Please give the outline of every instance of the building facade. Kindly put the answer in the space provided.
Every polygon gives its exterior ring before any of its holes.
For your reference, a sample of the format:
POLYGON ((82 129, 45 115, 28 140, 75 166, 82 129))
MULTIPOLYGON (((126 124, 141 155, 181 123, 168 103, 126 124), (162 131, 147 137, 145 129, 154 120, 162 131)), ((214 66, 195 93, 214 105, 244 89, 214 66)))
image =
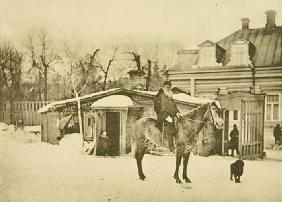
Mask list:
MULTIPOLYGON (((252 29, 249 26, 250 19, 246 18, 241 19, 242 27, 238 30, 215 43, 208 40, 199 45, 199 49, 193 50, 182 50, 178 51, 178 59, 176 64, 166 72, 168 79, 172 81, 174 85, 182 89, 190 91, 192 96, 207 98, 216 98, 218 91, 228 94, 228 92, 241 91, 266 94, 265 101, 265 129, 269 130, 282 121, 282 26, 276 26, 275 21, 276 11, 270 10, 265 12, 266 16, 266 23, 265 27, 252 29)), ((240 119, 238 111, 231 111, 229 115, 230 121, 234 123, 240 119)))

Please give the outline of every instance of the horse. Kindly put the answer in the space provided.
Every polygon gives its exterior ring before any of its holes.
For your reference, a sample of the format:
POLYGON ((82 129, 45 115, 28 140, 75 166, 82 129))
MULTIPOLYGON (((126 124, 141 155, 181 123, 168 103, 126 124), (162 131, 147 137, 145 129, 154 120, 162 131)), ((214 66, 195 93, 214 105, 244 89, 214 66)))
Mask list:
MULTIPOLYGON (((214 101, 213 102, 198 107, 190 111, 178 119, 175 124, 177 129, 176 142, 176 170, 175 168, 174 178, 178 184, 183 182, 179 178, 178 173, 182 158, 183 158, 183 178, 187 184, 192 182, 187 176, 187 167, 191 151, 196 148, 197 136, 204 126, 206 124, 210 122, 218 129, 222 129, 223 125, 223 120, 219 114, 219 109, 214 101)), ((161 133, 155 126, 156 120, 149 118, 145 118, 143 117, 136 122, 135 129, 132 136, 133 142, 133 156, 135 157, 137 164, 139 178, 143 181, 146 177, 143 172, 142 165, 142 160, 148 148, 152 144, 156 146, 155 140, 159 138, 163 140, 161 133)))

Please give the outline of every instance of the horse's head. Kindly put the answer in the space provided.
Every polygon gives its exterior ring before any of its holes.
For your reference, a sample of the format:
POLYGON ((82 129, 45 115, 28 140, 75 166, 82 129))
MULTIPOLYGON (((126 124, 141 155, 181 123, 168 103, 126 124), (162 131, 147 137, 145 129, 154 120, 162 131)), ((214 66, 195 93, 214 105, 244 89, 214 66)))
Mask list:
POLYGON ((222 129, 223 127, 224 121, 223 121, 220 107, 220 103, 217 101, 213 101, 215 102, 210 103, 209 110, 207 111, 211 112, 206 115, 209 116, 210 114, 210 118, 207 119, 211 119, 211 122, 212 120, 214 126, 218 129, 222 129))

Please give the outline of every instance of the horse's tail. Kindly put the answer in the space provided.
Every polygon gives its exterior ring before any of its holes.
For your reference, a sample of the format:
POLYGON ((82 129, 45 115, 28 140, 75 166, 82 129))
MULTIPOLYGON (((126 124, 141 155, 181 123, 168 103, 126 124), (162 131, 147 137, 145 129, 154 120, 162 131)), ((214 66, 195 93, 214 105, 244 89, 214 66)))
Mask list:
POLYGON ((137 149, 144 143, 145 137, 144 133, 145 131, 146 119, 142 118, 138 120, 137 120, 133 127, 132 134, 132 146, 131 148, 133 157, 135 157, 137 149))

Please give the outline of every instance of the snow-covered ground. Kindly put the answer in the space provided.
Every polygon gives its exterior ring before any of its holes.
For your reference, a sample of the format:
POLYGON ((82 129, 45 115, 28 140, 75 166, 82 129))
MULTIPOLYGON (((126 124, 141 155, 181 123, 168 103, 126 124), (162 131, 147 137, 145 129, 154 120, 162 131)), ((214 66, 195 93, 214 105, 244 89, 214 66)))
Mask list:
POLYGON ((282 202, 282 150, 266 150, 267 159, 261 160, 245 161, 245 172, 239 185, 229 180, 229 165, 237 158, 216 156, 204 157, 191 155, 188 167, 188 174, 193 182, 192 184, 176 184, 172 177, 174 172, 175 156, 157 156, 145 155, 143 162, 145 174, 148 178, 144 181, 139 181, 137 173, 136 162, 131 156, 111 157, 97 157, 87 155, 81 152, 81 142, 79 134, 72 134, 62 139, 60 145, 52 145, 36 141, 35 135, 20 131, 15 132, 13 128, 0 123, 0 202, 9 202, 86 202, 114 201, 127 202, 136 201, 145 202, 168 201, 223 202, 228 201, 267 202, 282 202), (25 138, 29 139, 33 137, 35 141, 24 141, 25 138))

